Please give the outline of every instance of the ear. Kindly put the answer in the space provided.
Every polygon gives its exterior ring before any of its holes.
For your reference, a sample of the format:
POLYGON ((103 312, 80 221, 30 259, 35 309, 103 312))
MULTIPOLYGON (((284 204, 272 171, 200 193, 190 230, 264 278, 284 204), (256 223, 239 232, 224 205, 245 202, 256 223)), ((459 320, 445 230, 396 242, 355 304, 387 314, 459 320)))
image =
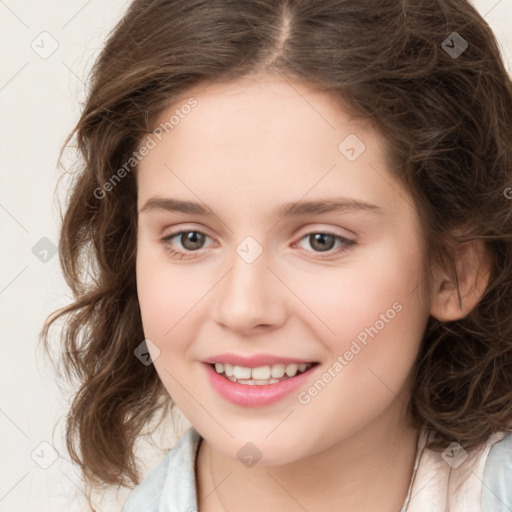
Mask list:
POLYGON ((461 319, 468 315, 473 308, 478 304, 487 286, 492 267, 492 258, 481 240, 464 243, 456 249, 454 257, 454 268, 450 271, 438 268, 434 274, 432 296, 430 314, 440 321, 445 322, 461 319))

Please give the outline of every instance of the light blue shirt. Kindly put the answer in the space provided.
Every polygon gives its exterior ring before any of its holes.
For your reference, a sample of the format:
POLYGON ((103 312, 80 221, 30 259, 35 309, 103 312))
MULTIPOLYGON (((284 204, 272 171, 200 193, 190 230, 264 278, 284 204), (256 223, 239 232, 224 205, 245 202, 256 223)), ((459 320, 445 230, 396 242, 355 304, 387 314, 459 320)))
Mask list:
MULTIPOLYGON (((133 489, 123 507, 121 512, 198 512, 196 492, 195 465, 197 450, 202 436, 192 427, 180 439, 161 462, 154 468, 150 472, 142 482, 133 489)), ((482 512, 512 512, 512 432, 506 434, 502 440, 495 443, 490 450, 485 468, 482 490, 482 512)), ((406 511, 408 499, 402 507, 401 512, 406 511)))

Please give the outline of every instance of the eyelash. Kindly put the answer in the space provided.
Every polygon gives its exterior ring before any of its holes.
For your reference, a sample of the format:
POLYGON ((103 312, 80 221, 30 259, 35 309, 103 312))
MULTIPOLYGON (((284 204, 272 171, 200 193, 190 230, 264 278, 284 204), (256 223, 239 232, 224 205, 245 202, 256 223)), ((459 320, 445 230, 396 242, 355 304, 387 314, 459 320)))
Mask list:
MULTIPOLYGON (((299 242, 308 237, 315 234, 329 235, 342 242, 343 246, 327 251, 328 256, 323 256, 321 252, 315 251, 307 251, 310 252, 316 252, 319 256, 320 259, 327 259, 346 251, 349 247, 357 244, 354 240, 348 239, 340 235, 326 231, 315 231, 304 234, 299 240, 299 242)), ((208 238, 210 238, 207 234, 200 230, 195 229, 191 230, 183 230, 172 233, 162 238, 161 241, 171 256, 180 259, 188 259, 196 257, 193 254, 200 251, 200 249, 196 251, 189 251, 187 252, 177 251, 169 246, 170 240, 185 233, 198 233, 208 238)))

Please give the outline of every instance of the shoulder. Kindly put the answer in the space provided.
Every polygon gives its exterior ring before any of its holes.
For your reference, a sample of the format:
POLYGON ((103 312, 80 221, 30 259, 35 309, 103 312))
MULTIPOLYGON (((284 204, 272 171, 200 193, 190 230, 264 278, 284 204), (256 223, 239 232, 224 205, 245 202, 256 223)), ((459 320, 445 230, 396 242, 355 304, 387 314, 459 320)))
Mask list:
POLYGON ((175 506, 180 510, 187 511, 196 505, 195 480, 195 456, 201 437, 197 431, 192 428, 186 432, 170 450, 162 461, 148 473, 146 477, 132 490, 122 508, 122 512, 163 512, 169 510, 169 505, 174 510, 175 506))
POLYGON ((485 467, 482 490, 482 508, 483 512, 510 512, 512 509, 512 432, 507 432, 502 439, 493 444, 489 452, 485 467))

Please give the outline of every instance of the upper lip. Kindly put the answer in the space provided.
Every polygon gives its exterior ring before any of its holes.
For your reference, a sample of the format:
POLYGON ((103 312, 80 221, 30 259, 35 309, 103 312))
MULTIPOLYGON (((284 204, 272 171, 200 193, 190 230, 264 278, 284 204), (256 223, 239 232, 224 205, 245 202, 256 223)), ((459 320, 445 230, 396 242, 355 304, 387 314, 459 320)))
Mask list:
POLYGON ((267 354, 260 354, 248 356, 249 355, 240 355, 229 353, 212 356, 202 361, 205 363, 211 364, 220 363, 226 363, 236 366, 240 366, 252 368, 268 365, 271 366, 277 364, 282 364, 286 365, 291 364, 301 364, 314 363, 314 361, 299 358, 285 357, 267 354))

